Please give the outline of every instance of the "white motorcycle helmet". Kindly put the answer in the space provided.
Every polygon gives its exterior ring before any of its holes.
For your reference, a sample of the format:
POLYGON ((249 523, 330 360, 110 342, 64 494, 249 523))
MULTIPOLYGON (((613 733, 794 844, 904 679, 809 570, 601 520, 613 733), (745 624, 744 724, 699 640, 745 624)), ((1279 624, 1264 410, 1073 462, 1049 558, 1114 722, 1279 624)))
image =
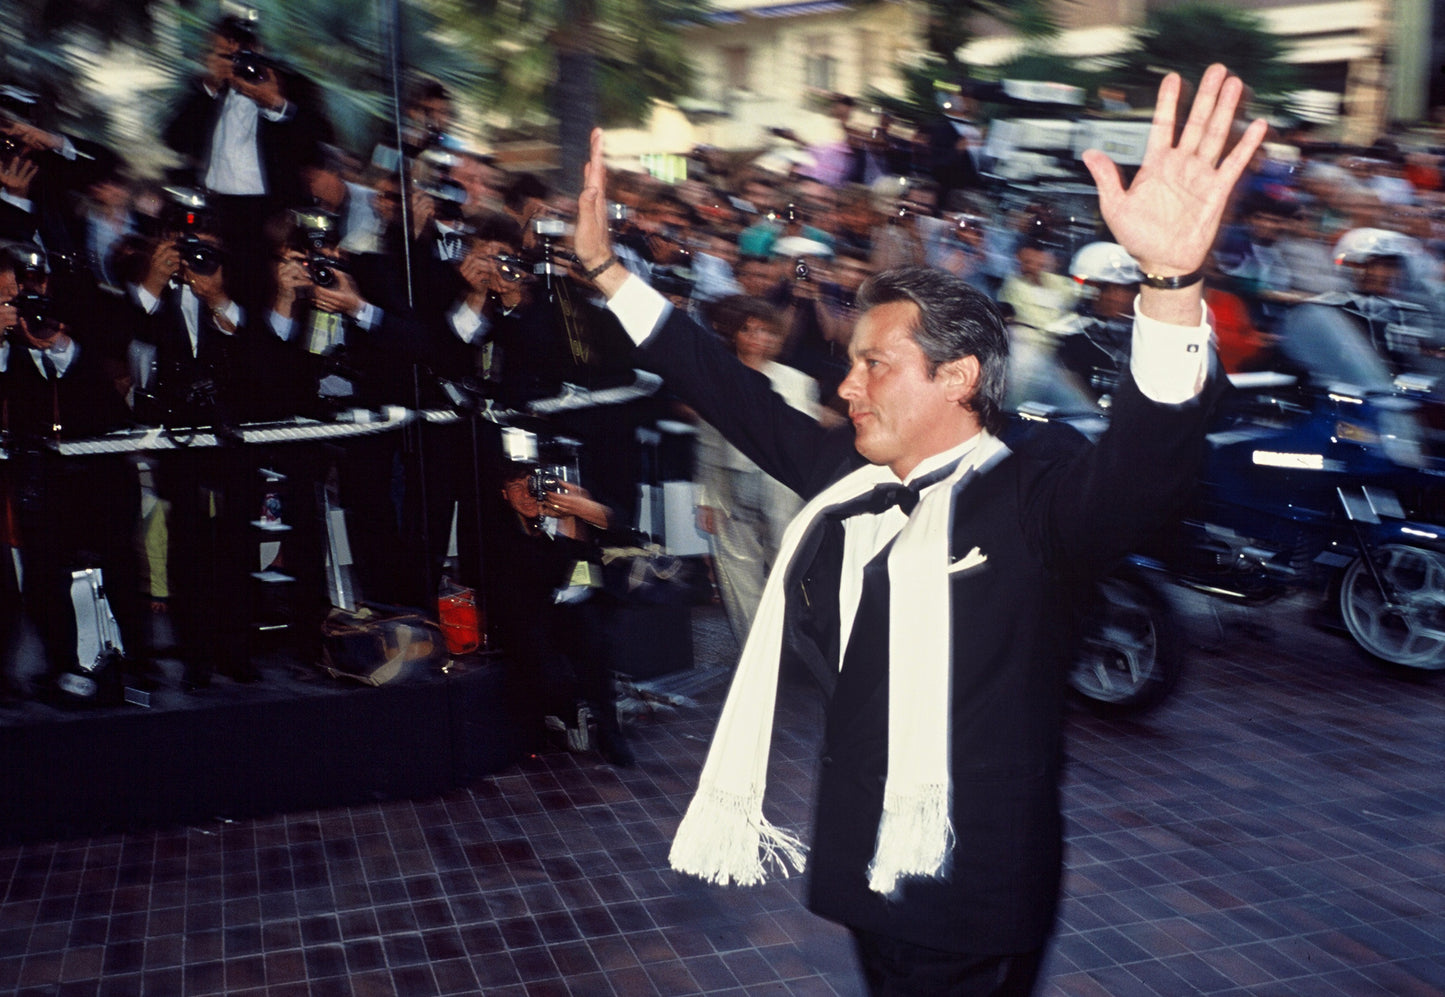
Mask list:
POLYGON ((1406 257, 1415 252, 1417 241, 1402 233, 1381 228, 1363 227, 1350 230, 1343 234, 1335 245, 1332 256, 1336 265, 1349 264, 1360 264, 1377 257, 1406 257))
POLYGON ((1082 283, 1137 284, 1142 280, 1142 273, 1136 261, 1121 245, 1112 242, 1098 241, 1086 245, 1077 251, 1072 260, 1068 272, 1073 279, 1082 283))

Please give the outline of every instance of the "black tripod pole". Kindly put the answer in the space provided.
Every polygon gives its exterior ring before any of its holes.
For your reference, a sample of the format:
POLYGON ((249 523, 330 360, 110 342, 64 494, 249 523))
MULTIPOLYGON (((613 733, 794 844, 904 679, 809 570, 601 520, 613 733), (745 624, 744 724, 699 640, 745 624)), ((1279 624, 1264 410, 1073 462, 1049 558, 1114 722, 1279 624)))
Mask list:
MULTIPOLYGON (((412 227, 407 155, 405 148, 402 97, 403 54, 400 0, 383 0, 386 4, 385 13, 387 70, 390 77, 397 159, 396 163, 401 223, 400 241, 402 254, 404 286, 408 310, 415 307, 412 255, 412 227)), ((434 600, 438 584, 431 558, 430 532, 424 435, 425 420, 422 416, 422 366, 413 363, 411 384, 412 408, 417 414, 415 425, 403 427, 403 464, 413 469, 417 489, 419 539, 423 563, 421 576, 424 589, 421 595, 424 600, 434 600)))
POLYGON ((411 214, 408 183, 408 167, 403 138, 403 115, 401 95, 402 83, 402 42, 400 0, 381 0, 387 4, 386 16, 383 21, 387 28, 386 49, 392 93, 394 134, 397 152, 397 174, 399 189, 402 234, 401 241, 404 266, 404 284, 408 308, 414 307, 414 298, 411 243, 411 214))

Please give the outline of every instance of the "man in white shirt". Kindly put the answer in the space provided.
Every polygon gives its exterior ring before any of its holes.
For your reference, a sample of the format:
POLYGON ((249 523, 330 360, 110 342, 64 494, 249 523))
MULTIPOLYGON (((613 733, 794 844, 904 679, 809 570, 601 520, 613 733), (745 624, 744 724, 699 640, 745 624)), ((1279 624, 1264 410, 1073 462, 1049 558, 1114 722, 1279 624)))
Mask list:
POLYGON ((1172 73, 1163 81, 1145 160, 1127 191, 1105 154, 1086 152, 1106 223, 1144 270, 1130 374, 1117 396, 1110 432, 1092 449, 1058 426, 1006 443, 998 437, 1008 343, 998 311, 979 292, 941 272, 913 266, 877 275, 860 290, 861 317, 850 346, 851 369, 841 388, 853 427, 829 432, 772 395, 765 380, 725 360, 725 351, 616 265, 607 242, 601 134, 596 132, 579 208, 576 253, 652 369, 682 398, 769 473, 810 500, 785 534, 695 795, 669 856, 674 867, 717 883, 756 883, 765 877, 765 856, 802 866, 802 843, 762 814, 772 713, 782 668, 814 674, 828 697, 807 899, 812 911, 850 927, 872 995, 1026 995, 1032 991, 1055 916, 1062 865, 1062 826, 1058 800, 1069 607, 1089 578, 1163 520, 1193 482, 1209 409, 1211 352, 1200 283, 1202 268, 1232 189, 1266 129, 1256 120, 1225 155, 1243 85, 1218 64, 1205 72, 1183 131, 1174 139, 1181 79, 1172 73))
POLYGON ((276 211, 309 203, 300 178, 300 164, 317 161, 316 139, 319 129, 312 110, 289 98, 280 68, 263 55, 252 24, 227 16, 216 25, 203 60, 203 69, 162 134, 164 142, 183 156, 194 175, 194 185, 206 192, 208 207, 216 213, 225 243, 236 254, 231 276, 239 298, 246 307, 256 307, 264 282, 264 241, 261 227, 276 211))

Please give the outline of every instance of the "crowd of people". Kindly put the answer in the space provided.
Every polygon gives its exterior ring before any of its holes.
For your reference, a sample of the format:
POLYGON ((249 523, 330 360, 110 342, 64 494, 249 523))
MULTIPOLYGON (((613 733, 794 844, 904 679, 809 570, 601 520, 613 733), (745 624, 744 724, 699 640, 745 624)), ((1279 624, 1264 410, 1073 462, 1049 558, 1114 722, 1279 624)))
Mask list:
MULTIPOLYGON (((46 667, 28 690, 10 667, 10 693, 49 696, 78 665, 69 572, 98 563, 131 657, 149 657, 147 611, 168 612, 187 688, 206 687, 214 673, 255 680, 249 614, 259 458, 237 458, 236 447, 173 448, 146 455, 170 535, 162 570, 145 573, 135 540, 143 502, 134 454, 58 459, 51 444, 137 425, 222 428, 301 417, 323 422, 394 408, 481 411, 541 437, 576 440, 579 478, 521 496, 519 463, 466 419, 267 452, 266 465, 289 481, 285 569, 295 577, 295 631, 303 657, 316 655, 328 603, 321 510, 332 501, 345 509, 359 587, 368 601, 433 609, 443 568, 520 619, 522 590, 549 611, 577 576, 549 567, 536 585, 513 585, 518 536, 561 535, 580 544, 568 563, 593 559, 609 531, 631 527, 647 461, 635 429, 661 416, 689 415, 664 395, 537 416, 539 400, 634 383, 629 344, 571 247, 572 205, 536 173, 512 172, 452 136, 457 107, 443 85, 422 79, 408 89, 399 148, 340 149, 309 83, 268 58, 251 24, 226 19, 208 37, 196 75, 162 132, 181 167, 164 181, 135 177, 115 152, 55 128, 19 91, 7 90, 0 161, 0 325, 6 443, 5 524, 23 568, 23 600, 9 571, 4 637, 13 638, 24 606, 45 649, 46 667), (458 560, 446 567, 454 519, 458 560)), ((1138 266, 1121 247, 1046 192, 990 180, 976 105, 955 100, 932 122, 853 128, 854 102, 839 94, 831 103, 838 141, 809 147, 786 174, 699 148, 684 182, 664 183, 643 172, 613 171, 608 189, 612 235, 621 264, 718 334, 796 408, 826 425, 838 422, 861 283, 877 271, 916 264, 948 272, 1004 306, 1016 357, 1015 402, 1039 384, 1104 404, 1127 357, 1138 266)), ((1387 371, 1428 366, 1439 351, 1445 185, 1437 151, 1381 143, 1369 150, 1275 143, 1255 155, 1210 260, 1207 297, 1221 357, 1231 371, 1310 360, 1291 344, 1291 310, 1302 302, 1343 310, 1359 321, 1387 371)), ((705 425, 697 446, 698 524, 713 537, 717 587, 739 637, 749 628, 793 498, 705 425)), ((546 649, 547 627, 504 636, 538 654, 586 658, 585 650, 546 649)))

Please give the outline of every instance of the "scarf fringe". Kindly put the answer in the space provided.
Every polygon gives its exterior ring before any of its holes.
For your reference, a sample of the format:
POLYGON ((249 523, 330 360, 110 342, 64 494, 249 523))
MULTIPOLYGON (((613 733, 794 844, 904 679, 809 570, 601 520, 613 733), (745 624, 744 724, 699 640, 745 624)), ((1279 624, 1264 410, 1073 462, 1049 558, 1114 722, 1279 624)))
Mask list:
POLYGON ((954 835, 949 816, 947 784, 933 784, 886 802, 877 837, 874 856, 868 870, 870 890, 883 895, 893 894, 902 877, 937 877, 943 874, 954 843, 954 835))
POLYGON ((798 837, 769 823, 761 816, 761 794, 748 798, 712 787, 700 787, 678 828, 669 855, 669 863, 673 869, 719 885, 757 885, 766 881, 768 865, 774 865, 785 878, 790 874, 789 866, 801 873, 806 862, 806 847, 798 837))

